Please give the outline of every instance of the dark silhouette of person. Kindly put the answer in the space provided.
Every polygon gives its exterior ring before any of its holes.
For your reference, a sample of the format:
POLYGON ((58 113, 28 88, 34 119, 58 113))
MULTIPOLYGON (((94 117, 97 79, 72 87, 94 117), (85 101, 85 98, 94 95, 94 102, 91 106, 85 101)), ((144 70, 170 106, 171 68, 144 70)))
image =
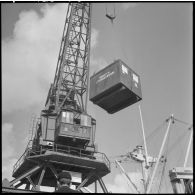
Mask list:
POLYGON ((71 189, 70 187, 71 185, 72 178, 70 173, 65 171, 61 171, 63 172, 59 173, 57 180, 58 184, 58 189, 54 192, 59 193, 81 193, 80 191, 71 189))

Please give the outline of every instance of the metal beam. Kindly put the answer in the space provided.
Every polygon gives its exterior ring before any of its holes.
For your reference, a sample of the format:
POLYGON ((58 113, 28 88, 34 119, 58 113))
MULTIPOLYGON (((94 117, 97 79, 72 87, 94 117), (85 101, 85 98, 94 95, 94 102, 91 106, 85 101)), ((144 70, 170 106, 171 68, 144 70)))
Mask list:
POLYGON ((95 181, 95 193, 97 193, 97 181, 95 181))
MULTIPOLYGON (((88 61, 87 65, 88 69, 86 79, 86 85, 89 86, 89 79, 90 65, 89 67, 90 61, 90 52, 91 48, 90 50, 91 42, 91 21, 92 9, 92 5, 90 2, 89 7, 90 7, 89 10, 89 23, 88 32, 89 30, 88 35, 89 35, 87 48, 88 50, 88 61)), ((85 112, 87 112, 87 108, 88 104, 87 105, 88 97, 89 90, 86 90, 85 105, 85 112)))
POLYGON ((87 193, 93 193, 90 189, 86 187, 82 187, 82 188, 80 188, 82 192, 82 190, 83 188, 86 192, 87 190, 87 193))
MULTIPOLYGON (((21 189, 10 188, 6 187, 2 187, 2 192, 5 193, 38 193, 35 191, 21 189)), ((40 192, 43 193, 45 192, 40 192)))
POLYGON ((40 186, 42 182, 46 169, 46 166, 44 166, 44 168, 41 173, 37 186, 40 186))
POLYGON ((101 179, 98 175, 98 179, 100 186, 101 186, 104 193, 108 193, 108 191, 102 179, 102 177, 101 179))
POLYGON ((21 182, 19 183, 13 187, 17 188, 24 184, 24 182, 21 182))
POLYGON ((91 177, 94 173, 94 171, 91 171, 89 174, 77 188, 77 190, 78 190, 85 185, 85 184, 91 177))
POLYGON ((119 160, 115 160, 116 164, 117 166, 118 164, 118 168, 119 167, 121 171, 124 175, 128 182, 129 183, 131 184, 131 188, 132 186, 134 190, 138 193, 140 193, 137 187, 133 182, 130 177, 125 171, 121 165, 118 161, 119 160))
POLYGON ((57 180, 58 175, 55 168, 54 167, 51 163, 47 163, 49 164, 47 165, 51 170, 56 178, 57 180))
POLYGON ((22 179, 25 178, 34 173, 39 169, 42 167, 39 165, 37 165, 37 166, 23 174, 17 178, 13 180, 10 182, 10 186, 11 186, 22 179))
POLYGON ((32 185, 32 189, 33 187, 35 190, 35 185, 31 179, 29 175, 27 178, 30 183, 32 185))
POLYGON ((189 154, 190 148, 192 142, 193 136, 193 129, 191 129, 191 132, 189 142, 187 149, 184 163, 184 167, 186 167, 187 162, 189 154))
POLYGON ((25 188, 26 190, 30 190, 30 183, 27 183, 25 188))
POLYGON ((147 146, 146 142, 145 133, 143 122, 141 108, 139 104, 139 109, 141 121, 142 129, 144 144, 144 146, 146 158, 146 166, 149 167, 148 162, 148 157, 147 146))
POLYGON ((156 172, 160 159, 161 158, 165 143, 166 143, 167 135, 168 137, 170 126, 172 120, 173 122, 173 113, 169 119, 169 121, 167 129, 162 143, 159 154, 157 160, 157 161, 154 168, 151 178, 148 185, 146 193, 149 194, 147 193, 151 193, 150 192, 154 178, 156 172))

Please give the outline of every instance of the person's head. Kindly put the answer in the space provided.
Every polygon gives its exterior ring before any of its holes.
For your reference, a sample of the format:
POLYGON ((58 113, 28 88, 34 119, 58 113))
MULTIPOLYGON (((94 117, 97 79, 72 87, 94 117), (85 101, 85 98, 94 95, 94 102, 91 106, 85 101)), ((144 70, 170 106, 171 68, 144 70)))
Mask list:
POLYGON ((66 185, 70 186, 71 184, 71 182, 72 178, 70 173, 65 171, 61 171, 63 172, 59 173, 57 180, 58 180, 58 183, 61 187, 62 185, 66 185))

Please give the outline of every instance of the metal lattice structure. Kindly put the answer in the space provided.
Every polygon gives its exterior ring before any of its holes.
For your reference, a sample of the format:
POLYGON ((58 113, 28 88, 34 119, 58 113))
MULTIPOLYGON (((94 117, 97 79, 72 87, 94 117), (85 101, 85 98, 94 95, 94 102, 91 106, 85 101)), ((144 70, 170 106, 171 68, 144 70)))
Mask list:
POLYGON ((90 52, 91 26, 91 3, 73 3, 68 5, 67 15, 64 28, 63 33, 57 65, 53 84, 51 86, 46 103, 49 107, 50 110, 57 112, 62 109, 66 109, 71 110, 76 112, 74 113, 81 113, 86 112, 87 108, 88 85, 90 52))

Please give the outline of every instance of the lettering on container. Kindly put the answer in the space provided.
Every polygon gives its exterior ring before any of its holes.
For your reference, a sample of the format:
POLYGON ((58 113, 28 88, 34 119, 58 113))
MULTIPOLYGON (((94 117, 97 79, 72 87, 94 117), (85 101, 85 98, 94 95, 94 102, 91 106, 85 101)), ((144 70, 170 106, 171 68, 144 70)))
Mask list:
POLYGON ((112 72, 108 72, 100 76, 98 80, 97 79, 96 84, 104 80, 109 77, 115 73, 113 70, 112 72))

